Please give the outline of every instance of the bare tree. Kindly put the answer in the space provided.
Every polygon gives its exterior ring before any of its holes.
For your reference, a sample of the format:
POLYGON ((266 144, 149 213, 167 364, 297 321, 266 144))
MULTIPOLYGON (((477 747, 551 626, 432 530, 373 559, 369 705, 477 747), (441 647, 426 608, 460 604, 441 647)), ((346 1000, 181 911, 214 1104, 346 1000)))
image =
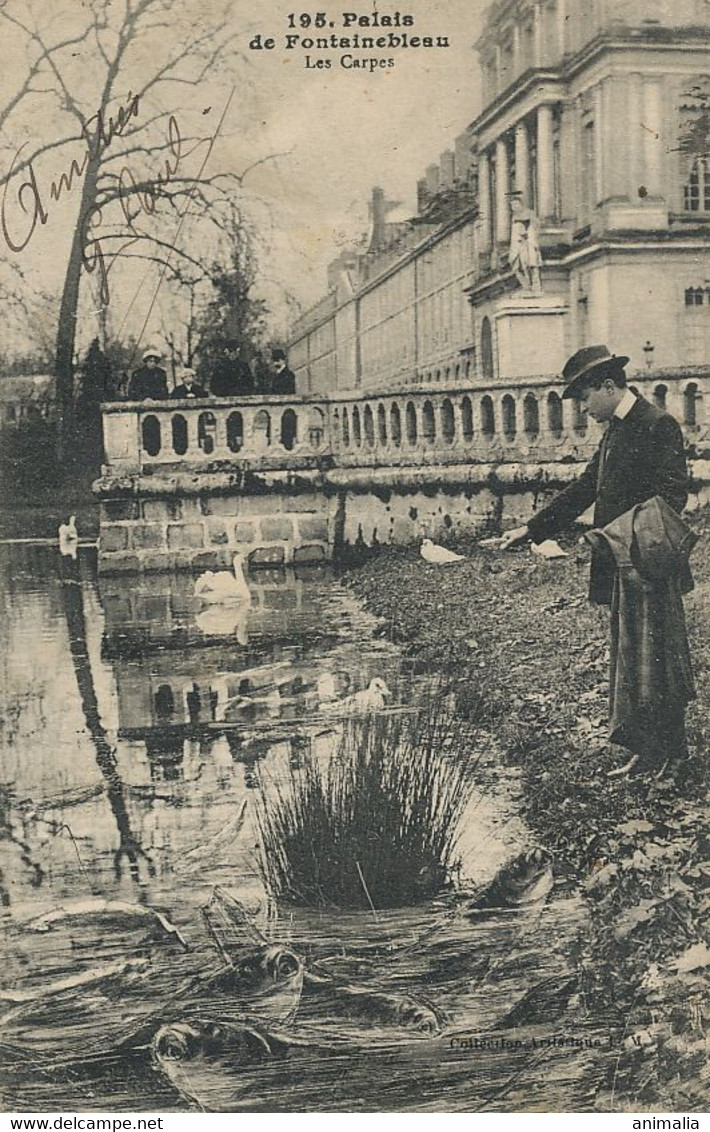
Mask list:
POLYGON ((85 271, 95 278, 101 304, 109 304, 109 277, 118 259, 146 256, 158 273, 147 307, 144 327, 153 311, 159 287, 177 261, 203 271, 203 266, 185 245, 186 225, 197 216, 208 216, 218 201, 241 180, 233 173, 218 173, 210 159, 229 106, 203 107, 199 85, 212 80, 234 55, 229 0, 215 0, 203 10, 197 30, 188 5, 178 0, 89 0, 61 21, 63 37, 51 34, 55 22, 44 6, 35 17, 27 0, 10 0, 0 11, 0 25, 22 42, 30 64, 25 78, 0 107, 0 131, 15 127, 12 158, 3 179, 10 206, 2 221, 9 250, 19 253, 28 245, 37 225, 46 225, 57 202, 76 194, 77 208, 62 290, 56 335, 56 367, 60 457, 65 451, 72 432, 73 368, 81 284, 85 271), (25 142, 17 149, 16 138, 29 133, 39 114, 67 128, 44 133, 47 140, 25 142), (193 102, 180 112, 167 109, 184 101, 188 90, 193 102))

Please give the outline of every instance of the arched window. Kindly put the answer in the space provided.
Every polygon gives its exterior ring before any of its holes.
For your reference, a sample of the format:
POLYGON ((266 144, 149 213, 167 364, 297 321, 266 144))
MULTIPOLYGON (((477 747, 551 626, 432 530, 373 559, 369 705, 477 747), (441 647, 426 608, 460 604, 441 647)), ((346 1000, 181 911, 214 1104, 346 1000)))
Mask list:
POLYGON ((548 394, 547 401, 547 419, 549 432, 555 437, 561 437, 563 430, 563 407, 561 398, 554 390, 548 394))
POLYGON ((434 443, 436 435, 434 405, 428 400, 423 404, 422 421, 422 431, 424 440, 429 443, 434 443))
POLYGON ((700 397, 697 384, 693 382, 688 384, 684 391, 684 424, 695 427, 698 423, 698 404, 700 397))
POLYGON ((665 411, 666 407, 668 388, 664 384, 659 384, 654 388, 652 397, 654 405, 665 411))
POLYGON ((298 436, 298 419, 294 410, 289 408, 284 411, 281 417, 280 436, 281 445, 288 451, 291 451, 297 442, 298 436))
POLYGON ((572 398, 571 401, 573 417, 573 429, 577 434, 582 435, 586 433, 588 424, 587 419, 586 412, 582 409, 580 401, 576 398, 572 398))
POLYGON ((509 393, 503 396, 501 404, 502 418, 502 429, 504 434, 507 439, 511 439, 515 437, 517 431, 516 412, 516 404, 514 399, 509 393))
POLYGON ((482 433, 486 436, 493 436, 495 433, 495 421, 493 401, 490 396, 486 395, 481 400, 480 408, 482 433))
POLYGON ((383 445, 387 443, 387 424, 385 407, 381 402, 378 406, 377 414, 378 434, 378 442, 383 445))
POLYGON ((375 442, 374 423, 373 413, 370 405, 369 404, 365 406, 363 417, 363 423, 365 439, 368 446, 373 447, 375 442))
POLYGON ((539 433, 540 428, 538 403, 536 398, 533 393, 529 393, 525 396, 523 404, 524 424, 524 430, 527 436, 532 437, 536 437, 539 433))
POLYGON ((226 424, 227 444, 230 451, 235 452, 240 451, 243 446, 244 440, 244 431, 243 418, 241 413, 237 411, 233 411, 228 415, 226 424))
POLYGON ((417 436, 418 432, 417 425, 417 419, 415 407, 412 402, 407 402, 405 413, 406 421, 406 430, 407 440, 410 445, 415 445, 417 441, 417 436))
POLYGON ((469 397, 464 397, 461 402, 461 422, 462 434, 464 441, 469 442, 473 437, 474 432, 473 419, 473 410, 472 403, 469 397))
POLYGON ((167 721, 173 718, 175 710, 174 695, 171 686, 167 684, 160 684, 155 692, 154 697, 155 714, 158 721, 167 721))
POLYGON ((347 408, 343 408, 342 419, 342 438, 344 446, 350 446, 350 432, 348 412, 347 408))
POLYGON ((160 422, 157 417, 153 415, 149 415, 143 419, 141 429, 143 447, 149 456, 157 456, 161 449, 161 429, 160 422))
POLYGON ((448 398, 443 401, 440 412, 441 425, 441 429, 443 440, 448 444, 453 443, 455 436, 455 421, 454 406, 448 398))
POLYGON ((356 447, 360 447, 362 442, 362 437, 360 415, 358 407, 356 405, 352 410, 352 427, 353 441, 356 447))
POLYGON ((484 379, 492 379, 494 375, 493 346, 492 337, 492 329, 489 317, 484 317, 481 327, 481 368, 484 379))
POLYGON ((188 447, 188 428, 186 418, 180 414, 175 414, 172 418, 171 425, 173 451, 180 456, 185 455, 188 447))
POLYGON ((390 432, 392 443, 395 447, 400 447, 402 434, 401 423, 401 415, 399 407, 396 403, 393 403, 390 410, 390 432))
POLYGON ((271 442, 271 419, 269 414, 264 410, 259 410, 254 417, 252 430, 253 434, 254 443, 257 448, 263 448, 269 446, 271 442))

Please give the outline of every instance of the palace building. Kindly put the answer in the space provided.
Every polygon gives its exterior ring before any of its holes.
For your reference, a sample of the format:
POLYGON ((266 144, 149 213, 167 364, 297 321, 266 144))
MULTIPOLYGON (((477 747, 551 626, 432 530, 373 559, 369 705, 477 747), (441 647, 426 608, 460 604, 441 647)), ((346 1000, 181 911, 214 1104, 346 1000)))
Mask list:
POLYGON ((631 355, 631 367, 647 372, 704 366, 710 354, 710 77, 707 72, 710 14, 705 0, 499 0, 490 7, 477 48, 485 93, 481 112, 419 183, 417 215, 399 218, 379 188, 373 192, 368 250, 342 255, 330 266, 327 295, 293 326, 289 357, 301 392, 384 391, 414 385, 483 386, 509 384, 558 374, 566 356, 585 344, 604 341, 615 352, 631 355), (526 248, 539 256, 539 273, 520 278, 513 249, 522 225, 511 214, 513 200, 525 221, 526 248))

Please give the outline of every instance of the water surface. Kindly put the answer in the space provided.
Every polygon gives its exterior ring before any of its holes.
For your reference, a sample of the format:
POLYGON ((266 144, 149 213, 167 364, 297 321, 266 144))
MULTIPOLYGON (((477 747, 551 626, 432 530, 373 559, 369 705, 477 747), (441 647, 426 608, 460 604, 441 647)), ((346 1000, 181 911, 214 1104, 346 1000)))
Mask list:
MULTIPOLYGON (((232 610, 206 608, 194 599, 191 576, 98 577, 93 551, 62 559, 54 547, 0 547, 0 588, 5 644, 0 661, 2 708, 0 787, 2 898, 6 926, 16 932, 21 922, 77 899, 99 897, 159 907, 189 934, 200 921, 199 910, 219 884, 239 898, 264 933, 325 964, 347 983, 423 997, 446 1019, 443 1035, 427 1040, 350 1025, 305 1001, 296 1021, 302 1044, 282 1061, 248 1070, 215 1058, 195 1061, 187 1080, 182 1069, 158 1073, 147 1055, 103 1056, 59 1069, 19 1055, 7 1077, 5 1108, 20 1110, 227 1111, 327 1110, 472 1111, 588 1107, 590 1082, 598 1079, 605 1055, 598 1050, 540 1044, 558 1037, 607 1043, 605 1027, 586 1018, 577 998, 554 1019, 492 1039, 497 1023, 531 986, 568 975, 583 919, 578 900, 561 885, 547 904, 529 911, 492 913, 472 921, 453 915, 446 899, 413 909, 351 913, 274 907, 260 883, 254 799, 297 774, 307 749, 327 758, 335 740, 322 709, 382 676, 392 690, 395 711, 413 707, 427 681, 413 678, 395 648, 379 636, 380 627, 326 569, 262 571, 250 578, 251 606, 232 610), (327 1043, 347 1038, 348 1046, 335 1053, 327 1043)), ((517 813, 516 777, 491 760, 476 769, 476 787, 461 830, 462 885, 481 884, 531 839, 517 813)), ((29 973, 9 961, 3 982, 9 988, 24 985, 29 973)))

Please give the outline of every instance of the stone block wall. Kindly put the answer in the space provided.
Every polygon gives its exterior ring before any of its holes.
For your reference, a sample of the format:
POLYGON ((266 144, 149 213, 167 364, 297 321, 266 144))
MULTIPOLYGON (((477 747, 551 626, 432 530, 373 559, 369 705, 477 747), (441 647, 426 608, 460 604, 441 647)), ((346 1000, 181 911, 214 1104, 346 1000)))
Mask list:
POLYGON ((334 503, 323 493, 310 492, 302 495, 272 494, 229 494, 179 495, 150 498, 130 497, 102 498, 100 508, 100 568, 103 573, 148 571, 172 569, 211 569, 230 568, 235 551, 242 553, 252 567, 328 561, 331 557, 334 538, 334 503))

